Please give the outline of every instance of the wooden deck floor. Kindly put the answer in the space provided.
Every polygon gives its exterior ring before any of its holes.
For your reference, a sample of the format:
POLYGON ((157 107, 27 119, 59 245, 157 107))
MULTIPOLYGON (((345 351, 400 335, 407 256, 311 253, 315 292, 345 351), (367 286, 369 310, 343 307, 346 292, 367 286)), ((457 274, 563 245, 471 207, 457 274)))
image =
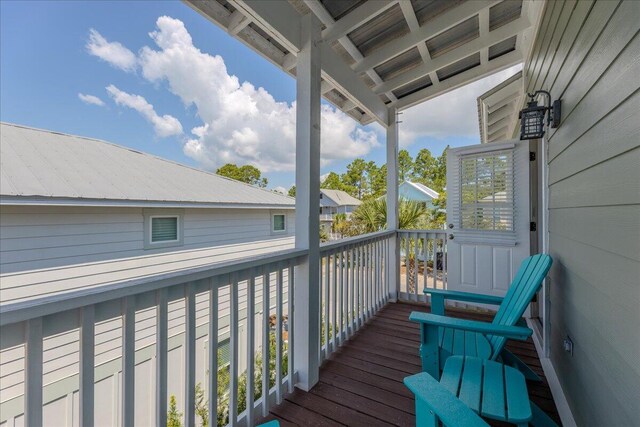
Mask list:
MULTIPOLYGON (((393 303, 385 306, 350 340, 322 364, 319 383, 309 392, 297 390, 278 406, 274 407, 267 419, 279 419, 282 425, 323 426, 345 425, 356 426, 415 426, 413 395, 402 384, 403 378, 420 371, 420 360, 418 356, 419 330, 417 325, 408 321, 409 313, 414 310, 426 310, 425 306, 405 303, 393 303)), ((507 348, 518 356, 543 378, 543 383, 528 382, 530 398, 559 423, 559 417, 533 343, 530 339, 526 342, 509 342, 507 348)), ((447 311, 450 316, 490 321, 491 315, 455 309, 447 311)))

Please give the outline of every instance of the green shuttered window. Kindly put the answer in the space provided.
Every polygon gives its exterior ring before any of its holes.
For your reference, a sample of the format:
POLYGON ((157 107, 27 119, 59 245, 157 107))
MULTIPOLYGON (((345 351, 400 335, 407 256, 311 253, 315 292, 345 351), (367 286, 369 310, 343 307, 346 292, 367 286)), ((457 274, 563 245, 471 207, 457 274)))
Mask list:
POLYGON ((178 217, 151 217, 151 243, 160 242, 178 241, 178 217))

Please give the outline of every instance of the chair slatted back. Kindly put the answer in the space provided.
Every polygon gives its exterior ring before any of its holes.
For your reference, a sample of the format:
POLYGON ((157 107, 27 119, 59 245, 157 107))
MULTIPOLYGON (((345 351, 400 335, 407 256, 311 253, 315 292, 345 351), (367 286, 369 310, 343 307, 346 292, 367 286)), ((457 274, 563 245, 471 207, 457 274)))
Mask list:
MULTIPOLYGON (((528 305, 540 288, 552 264, 552 258, 546 254, 537 254, 524 259, 521 265, 516 276, 512 282, 506 295, 493 321, 494 324, 505 325, 511 326, 516 324, 522 316, 528 305)), ((502 350, 507 340, 506 338, 497 336, 488 336, 489 341, 493 350, 492 357, 495 360, 502 350)))

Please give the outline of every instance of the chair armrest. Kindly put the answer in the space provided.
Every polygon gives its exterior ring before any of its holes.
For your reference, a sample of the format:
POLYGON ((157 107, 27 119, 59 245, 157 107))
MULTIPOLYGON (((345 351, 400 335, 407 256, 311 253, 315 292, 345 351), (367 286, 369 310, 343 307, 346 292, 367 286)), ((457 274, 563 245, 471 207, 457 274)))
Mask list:
POLYGON ((412 321, 422 324, 481 333, 485 335, 496 335, 512 339, 525 340, 532 334, 532 329, 524 327, 501 325, 478 321, 448 317, 430 313, 416 312, 412 312, 409 318, 412 321))
POLYGON ((422 417, 429 418, 429 410, 433 412, 445 426, 484 427, 489 426, 478 415, 437 381, 427 373, 424 372, 404 378, 404 384, 415 395, 416 413, 416 425, 427 425, 427 419, 420 420, 422 417))
POLYGON ((495 305, 499 305, 503 302, 503 297, 488 295, 457 291, 433 289, 425 288, 423 291, 424 294, 430 294, 434 296, 441 296, 445 300, 454 300, 490 304, 495 305))

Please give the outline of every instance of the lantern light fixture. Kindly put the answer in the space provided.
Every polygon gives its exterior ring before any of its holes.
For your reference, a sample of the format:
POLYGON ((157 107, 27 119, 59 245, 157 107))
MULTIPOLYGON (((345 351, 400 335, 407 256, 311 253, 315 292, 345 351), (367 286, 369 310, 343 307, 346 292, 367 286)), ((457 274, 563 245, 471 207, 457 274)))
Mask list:
POLYGON ((551 106, 551 97, 548 91, 539 90, 532 94, 527 94, 530 99, 526 107, 520 111, 519 117, 521 122, 520 131, 520 140, 525 140, 538 139, 543 137, 545 133, 544 127, 545 125, 545 114, 547 115, 546 126, 548 127, 555 128, 559 126, 561 115, 561 101, 556 99, 551 106), (545 105, 539 106, 535 98, 540 94, 545 95, 546 99, 545 105))

